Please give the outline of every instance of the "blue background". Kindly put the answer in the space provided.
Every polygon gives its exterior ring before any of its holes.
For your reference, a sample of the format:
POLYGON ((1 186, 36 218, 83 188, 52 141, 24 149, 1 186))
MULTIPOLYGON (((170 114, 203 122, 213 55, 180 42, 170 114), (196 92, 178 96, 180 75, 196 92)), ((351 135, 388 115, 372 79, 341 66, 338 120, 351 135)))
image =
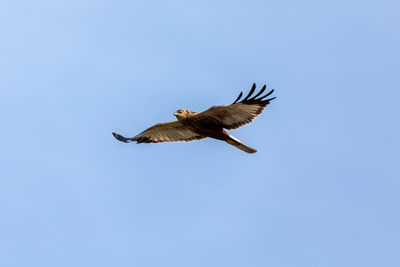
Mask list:
POLYGON ((399 208, 400 147, 399 68, 400 22, 398 1, 147 1, 7 1, 0 2, 0 266, 175 266, 278 266, 400 266, 400 219, 399 208), (276 89, 277 98, 254 123, 230 133, 260 151, 253 156, 219 141, 208 139, 198 142, 139 145, 119 143, 111 135, 112 130, 130 137, 156 123, 172 120, 174 111, 181 108, 201 111, 213 105, 232 103, 241 90, 248 91, 253 82, 276 89))

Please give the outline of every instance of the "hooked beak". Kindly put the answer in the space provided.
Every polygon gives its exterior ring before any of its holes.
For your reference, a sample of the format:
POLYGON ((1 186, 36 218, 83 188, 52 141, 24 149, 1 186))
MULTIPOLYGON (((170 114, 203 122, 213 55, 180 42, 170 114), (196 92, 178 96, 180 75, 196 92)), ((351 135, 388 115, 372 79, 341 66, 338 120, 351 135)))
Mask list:
POLYGON ((173 114, 174 116, 178 116, 180 114, 178 112, 174 112, 173 114))

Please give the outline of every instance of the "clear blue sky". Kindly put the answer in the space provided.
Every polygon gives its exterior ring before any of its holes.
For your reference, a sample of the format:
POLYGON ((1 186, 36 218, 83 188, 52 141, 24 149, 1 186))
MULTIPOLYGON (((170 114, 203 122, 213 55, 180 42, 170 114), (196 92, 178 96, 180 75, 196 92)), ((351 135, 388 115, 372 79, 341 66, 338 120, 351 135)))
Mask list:
POLYGON ((400 81, 400 22, 398 1, 147 1, 7 1, 0 2, 0 266, 13 267, 95 266, 214 267, 349 266, 400 267, 400 140, 400 81), (181 107, 200 112, 212 105, 231 103, 241 90, 248 90, 253 82, 275 88, 277 98, 255 122, 231 133, 250 146, 260 150, 256 155, 247 154, 220 141, 208 139, 190 143, 136 145, 119 143, 111 135, 112 130, 130 137, 156 123, 174 119, 172 113, 181 107))

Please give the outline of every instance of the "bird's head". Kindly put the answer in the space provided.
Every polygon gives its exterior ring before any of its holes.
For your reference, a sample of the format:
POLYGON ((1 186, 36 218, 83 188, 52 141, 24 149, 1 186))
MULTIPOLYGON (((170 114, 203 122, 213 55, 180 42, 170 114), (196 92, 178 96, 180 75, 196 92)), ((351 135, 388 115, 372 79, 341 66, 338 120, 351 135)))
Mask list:
POLYGON ((174 112, 174 116, 176 116, 178 120, 180 120, 190 118, 191 115, 195 113, 196 112, 193 112, 189 110, 184 109, 180 109, 174 112))

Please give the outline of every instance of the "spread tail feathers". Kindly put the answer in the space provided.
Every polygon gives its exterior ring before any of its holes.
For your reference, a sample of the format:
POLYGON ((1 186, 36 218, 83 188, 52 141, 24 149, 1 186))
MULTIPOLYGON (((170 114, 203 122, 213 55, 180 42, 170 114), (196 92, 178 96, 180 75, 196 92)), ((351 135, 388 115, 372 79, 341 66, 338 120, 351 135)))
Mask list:
POLYGON ((225 140, 227 143, 236 147, 239 149, 248 153, 255 153, 258 151, 252 148, 247 146, 239 141, 239 140, 234 137, 230 135, 229 134, 229 138, 225 140))

